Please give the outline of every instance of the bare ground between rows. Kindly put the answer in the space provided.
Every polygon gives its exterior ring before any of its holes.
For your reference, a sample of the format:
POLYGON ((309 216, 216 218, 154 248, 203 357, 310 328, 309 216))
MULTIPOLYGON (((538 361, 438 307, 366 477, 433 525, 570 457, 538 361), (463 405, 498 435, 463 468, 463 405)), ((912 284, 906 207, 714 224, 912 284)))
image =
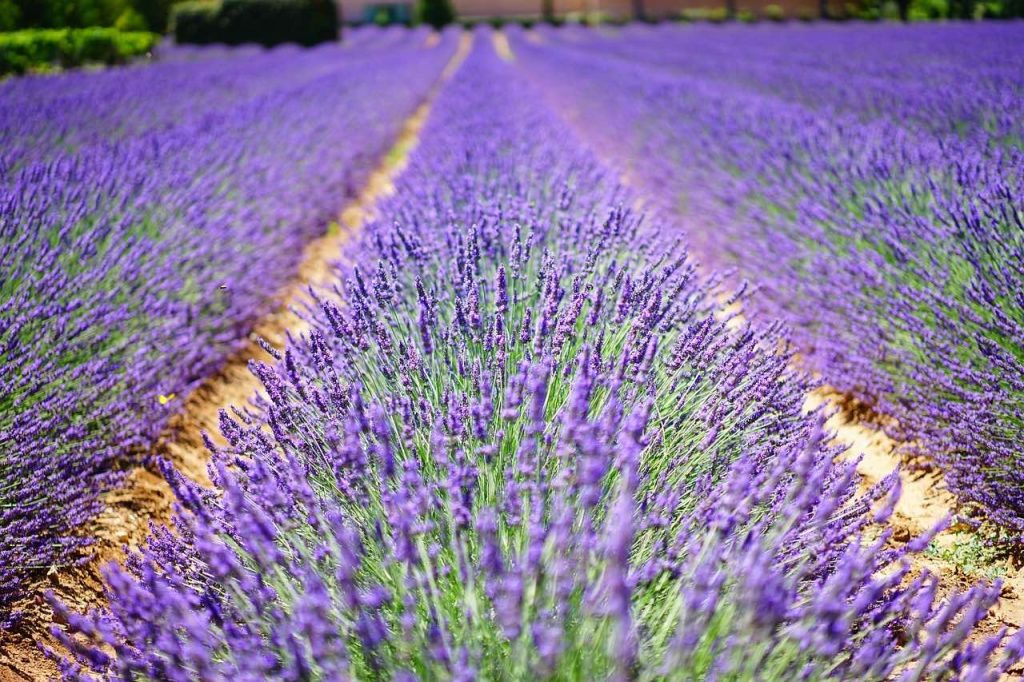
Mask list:
MULTIPOLYGON (((901 544, 926 533, 944 520, 956 507, 956 498, 945 488, 941 471, 935 468, 916 470, 907 468, 900 454, 900 444, 875 425, 887 423, 884 417, 873 413, 863 405, 826 386, 809 393, 804 408, 811 410, 823 404, 835 411, 826 424, 837 442, 847 448, 846 457, 859 458, 857 470, 861 477, 860 488, 866 490, 898 469, 902 491, 889 525, 893 530, 893 542, 901 544)), ((1004 627, 1014 631, 1024 626, 1024 573, 1008 558, 985 568, 1000 569, 1003 586, 1001 597, 976 634, 975 640, 994 634, 1004 627)), ((955 562, 927 552, 911 555, 910 560, 915 573, 926 570, 940 577, 942 593, 965 590, 985 576, 967 570, 955 562)), ((938 550, 947 549, 972 536, 973 530, 951 525, 935 537, 931 545, 938 550)), ((1019 664, 1013 672, 1024 673, 1024 666, 1019 664)))
MULTIPOLYGON (((242 349, 229 358, 218 372, 187 397, 180 412, 172 418, 153 450, 171 462, 177 470, 199 483, 210 484, 206 468, 210 456, 200 434, 205 432, 221 443, 218 428, 219 412, 231 406, 245 406, 260 390, 260 383, 248 369, 249 360, 273 360, 257 341, 261 338, 280 348, 288 337, 308 332, 308 325, 296 312, 309 302, 308 288, 325 289, 333 281, 334 267, 351 235, 372 216, 377 202, 394 191, 394 180, 405 166, 439 90, 467 56, 473 36, 464 32, 456 52, 425 99, 403 125, 397 140, 370 176, 359 196, 345 207, 338 220, 338 228, 309 244, 292 281, 277 294, 273 312, 257 322, 242 349)), ((0 633, 0 682, 49 679, 59 674, 55 663, 46 657, 39 645, 59 650, 59 644, 50 632, 51 625, 62 625, 42 596, 48 591, 77 612, 103 605, 105 596, 101 567, 125 558, 125 548, 135 549, 145 543, 151 524, 170 524, 175 498, 169 485, 160 474, 142 466, 128 472, 124 485, 104 496, 105 509, 81 532, 96 539, 88 561, 81 566, 53 568, 31 588, 23 606, 25 615, 15 631, 0 633)), ((429 49, 439 44, 435 39, 424 46, 429 49)))

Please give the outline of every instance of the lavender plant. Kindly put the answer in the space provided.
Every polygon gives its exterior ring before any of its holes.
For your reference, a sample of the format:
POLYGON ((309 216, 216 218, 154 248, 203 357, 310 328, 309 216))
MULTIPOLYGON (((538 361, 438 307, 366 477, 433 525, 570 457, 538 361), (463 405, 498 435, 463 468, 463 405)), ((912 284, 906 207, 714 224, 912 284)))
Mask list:
MULTIPOLYGON (((205 129, 241 107, 259 103, 260 99, 275 92, 280 93, 336 72, 341 67, 355 68, 362 63, 375 73, 374 65, 390 50, 416 50, 426 40, 426 30, 355 31, 343 48, 329 44, 307 49, 287 45, 271 50, 217 46, 161 48, 157 61, 142 68, 121 69, 92 74, 75 73, 55 74, 45 78, 24 78, 5 81, 0 106, 0 169, 5 175, 27 163, 50 159, 86 148, 189 125, 205 129)), ((451 54, 451 37, 442 52, 451 54)))
POLYGON ((583 33, 571 42, 550 31, 541 45, 517 38, 516 52, 536 80, 597 146, 628 167, 648 198, 687 223, 695 248, 716 266, 734 268, 760 287, 751 308, 789 321, 805 363, 834 386, 896 419, 886 427, 946 471, 946 482, 962 501, 966 519, 992 520, 1016 543, 1024 526, 1024 481, 1020 473, 1024 396, 1020 382, 1024 314, 1020 299, 1024 161, 1019 114, 1024 98, 1020 26, 937 26, 901 31, 878 27, 831 28, 820 32, 789 28, 727 31, 728 36, 707 30, 630 29, 614 40, 583 33))
POLYGON ((435 50, 422 49, 422 34, 409 33, 409 42, 368 59, 337 48, 219 56, 185 66, 170 64, 98 74, 74 73, 56 77, 65 89, 32 78, 0 84, 0 139, 18 141, 0 152, 0 434, 0 627, 11 625, 12 608, 32 596, 25 582, 48 568, 81 560, 89 539, 76 529, 99 510, 99 497, 157 436, 181 399, 233 351, 294 270, 309 239, 325 232, 343 204, 363 183, 453 53, 454 35, 435 50), (115 94, 125 102, 127 117, 107 114, 115 94))
POLYGON ((157 529, 150 545, 124 568, 110 567, 110 609, 85 616, 66 613, 72 631, 58 633, 74 655, 62 663, 67 678, 294 679, 993 679, 1021 656, 1021 641, 1000 634, 975 646, 965 643, 1000 592, 997 584, 940 599, 933 576, 912 576, 903 559, 929 539, 895 551, 881 528, 899 492, 895 476, 864 495, 857 494, 854 463, 838 463, 817 418, 799 412, 806 381, 790 369, 778 328, 737 324, 721 313, 684 249, 626 208, 633 199, 573 138, 514 71, 482 39, 440 99, 395 193, 350 251, 339 288, 308 311, 314 329, 283 351, 275 365, 252 364, 267 392, 259 410, 221 414, 227 448, 213 449, 215 490, 200 489, 168 469, 182 504, 175 530, 157 529))

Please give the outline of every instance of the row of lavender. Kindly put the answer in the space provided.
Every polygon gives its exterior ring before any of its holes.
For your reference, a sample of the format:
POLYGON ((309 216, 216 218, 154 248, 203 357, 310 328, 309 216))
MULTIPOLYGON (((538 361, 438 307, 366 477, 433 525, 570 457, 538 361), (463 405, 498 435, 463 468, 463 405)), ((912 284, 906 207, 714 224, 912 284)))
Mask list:
POLYGON ((10 624, 11 606, 28 597, 24 581, 50 567, 78 560, 89 539, 76 530, 100 509, 99 496, 156 436, 187 393, 235 349, 296 266, 307 242, 325 231, 344 203, 363 183, 453 53, 455 36, 448 36, 440 48, 424 49, 422 33, 408 33, 402 43, 364 53, 337 47, 244 54, 225 51, 186 63, 173 60, 149 67, 13 80, 0 86, 0 476, 0 625, 10 624))
POLYGON ((0 103, 0 170, 5 176, 27 163, 70 154, 81 149, 188 126, 203 128, 214 124, 240 107, 271 94, 304 85, 337 71, 343 64, 355 69, 361 63, 370 67, 390 49, 409 50, 425 43, 428 31, 384 30, 356 30, 343 46, 324 45, 310 50, 286 45, 270 50, 254 47, 177 47, 163 50, 157 63, 94 73, 75 73, 46 78, 26 78, 7 82, 0 103))
POLYGON ((255 410, 221 414, 227 446, 213 452, 214 491, 199 489, 167 468, 183 503, 176 529, 158 531, 145 551, 110 572, 110 608, 87 616, 65 613, 74 634, 62 636, 75 655, 62 663, 68 679, 499 679, 737 679, 995 679, 1024 653, 1020 637, 982 639, 975 630, 1000 591, 996 584, 939 599, 934 577, 909 574, 905 552, 921 550, 927 537, 892 551, 884 525, 899 491, 897 477, 860 496, 853 465, 838 463, 821 430, 820 417, 800 414, 807 383, 780 352, 779 330, 729 319, 683 247, 628 209, 634 198, 579 145, 513 67, 501 62, 481 34, 467 61, 440 98, 392 198, 348 251, 340 301, 326 297, 308 311, 313 331, 290 345, 273 365, 253 364, 268 396, 255 410))
POLYGON ((613 38, 594 33, 544 33, 542 43, 518 37, 515 50, 533 77, 596 145, 629 168, 632 177, 658 205, 681 217, 700 252, 717 267, 733 267, 761 288, 754 307, 790 322, 805 361, 831 384, 896 419, 895 435, 942 466, 967 515, 996 522, 1016 542, 1024 531, 1024 154, 1024 25, 991 26, 863 27, 702 30, 630 28, 613 38))

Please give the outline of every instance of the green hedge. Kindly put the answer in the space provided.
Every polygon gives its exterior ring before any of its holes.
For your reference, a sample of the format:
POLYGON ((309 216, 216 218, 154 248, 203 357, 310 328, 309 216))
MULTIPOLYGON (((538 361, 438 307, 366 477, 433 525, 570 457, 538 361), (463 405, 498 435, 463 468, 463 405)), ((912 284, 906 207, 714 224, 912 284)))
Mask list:
POLYGON ((455 14, 450 0, 417 0, 414 13, 416 22, 429 25, 436 29, 439 29, 453 22, 455 18, 455 14))
POLYGON ((121 31, 114 28, 98 28, 78 29, 32 29, 0 33, 0 75, 21 74, 31 70, 42 70, 58 66, 71 67, 89 63, 118 64, 151 51, 158 41, 158 36, 149 32, 121 31))
POLYGON ((216 20, 220 7, 219 3, 199 0, 177 4, 172 8, 170 23, 174 33, 176 42, 183 44, 209 44, 217 41, 220 33, 216 20))
POLYGON ((236 44, 255 43, 270 46, 286 43, 296 43, 307 46, 338 39, 339 27, 336 7, 333 0, 222 0, 218 2, 199 0, 176 5, 172 11, 172 23, 177 43, 201 44, 216 43, 236 44))

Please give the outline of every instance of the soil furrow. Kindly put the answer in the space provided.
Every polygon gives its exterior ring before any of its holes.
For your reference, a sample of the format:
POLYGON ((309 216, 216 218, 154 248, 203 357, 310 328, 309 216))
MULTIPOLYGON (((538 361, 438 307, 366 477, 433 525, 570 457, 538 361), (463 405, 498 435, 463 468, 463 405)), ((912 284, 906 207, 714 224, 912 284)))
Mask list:
MULTIPOLYGON (((956 507, 956 499, 944 486, 941 472, 937 469, 918 471, 908 468, 900 455, 900 443, 892 439, 882 430, 871 425, 879 421, 878 416, 867 416, 845 396, 827 387, 822 387, 808 395, 804 408, 812 410, 824 404, 833 413, 827 424, 836 442, 846 448, 846 457, 859 458, 857 470, 861 477, 861 488, 866 490, 896 470, 900 472, 901 494, 889 523, 893 530, 893 540, 900 544, 927 532, 945 519, 956 507)), ((932 550, 912 557, 911 562, 915 571, 927 570, 940 578, 943 591, 966 590, 980 579, 1000 578, 1003 582, 1002 596, 978 634, 993 634, 1004 626, 1017 631, 1024 623, 1024 576, 1008 558, 974 566, 968 556, 957 561, 958 548, 977 543, 978 547, 984 542, 971 529, 954 525, 939 533, 932 542, 932 550)))

